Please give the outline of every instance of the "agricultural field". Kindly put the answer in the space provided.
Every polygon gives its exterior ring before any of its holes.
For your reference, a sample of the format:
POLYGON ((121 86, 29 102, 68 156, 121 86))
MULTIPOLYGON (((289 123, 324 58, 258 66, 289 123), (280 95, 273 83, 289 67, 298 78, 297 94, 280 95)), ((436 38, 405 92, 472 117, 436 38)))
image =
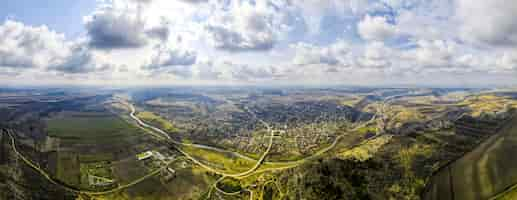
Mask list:
POLYGON ((61 151, 57 153, 57 165, 56 175, 57 179, 66 183, 72 186, 85 189, 94 189, 105 188, 103 187, 98 187, 91 185, 88 176, 91 175, 101 177, 108 179, 113 179, 113 172, 110 164, 114 159, 113 155, 109 154, 81 154, 70 152, 61 151))
POLYGON ((67 184, 75 186, 79 186, 81 182, 80 163, 78 157, 78 155, 71 153, 63 152, 59 152, 57 156, 57 164, 56 177, 67 184))
POLYGON ((91 188, 95 189, 102 188, 109 188, 115 185, 116 182, 113 176, 113 171, 110 165, 111 162, 111 159, 107 160, 94 162, 89 162, 81 161, 80 167, 81 179, 81 186, 84 188, 91 188), (101 180, 101 183, 97 183, 92 180, 93 178, 101 180))
POLYGON ((478 200, 517 199, 517 0, 74 0, 2 0, 0 17, 0 200, 478 200))
POLYGON ((133 134, 137 134, 139 130, 116 116, 102 113, 82 113, 78 114, 65 114, 65 116, 53 117, 47 121, 48 131, 48 136, 64 139, 73 139, 86 141, 96 140, 100 138, 108 139, 109 140, 98 140, 101 142, 112 142, 109 139, 117 139, 122 136, 129 136, 133 134))
POLYGON ((508 125, 502 129, 500 133, 491 137, 474 150, 470 152, 460 159, 456 161, 443 170, 437 173, 444 173, 449 175, 439 175, 435 176, 431 183, 431 192, 429 196, 439 197, 439 199, 443 199, 452 198, 450 192, 445 192, 440 189, 451 189, 449 188, 434 188, 442 184, 452 185, 454 191, 454 199, 487 199, 503 191, 507 188, 517 183, 517 172, 513 169, 517 168, 517 162, 514 158, 514 149, 517 138, 517 119, 514 118, 508 125))
MULTIPOLYGON (((109 112, 93 112, 89 111, 78 112, 65 111, 53 114, 45 120, 48 136, 53 139, 57 139, 57 157, 54 165, 51 160, 51 164, 56 166, 56 175, 57 179, 73 186, 84 189, 97 190, 101 190, 115 186, 119 181, 117 175, 125 172, 119 172, 116 170, 125 169, 129 169, 131 165, 117 164, 119 160, 127 159, 127 157, 134 157, 135 153, 150 148, 153 144, 144 145, 149 139, 144 130, 129 122, 125 119, 109 112), (111 183, 104 185, 101 183, 111 183)), ((142 176, 141 171, 141 166, 138 166, 137 170, 132 172, 126 172, 127 177, 133 177, 131 181, 142 176)), ((128 179, 122 179, 121 182, 123 182, 128 179)))
MULTIPOLYGON (((200 199, 206 192, 212 183, 216 181, 217 176, 206 171, 194 165, 188 164, 185 165, 185 162, 181 161, 173 164, 171 166, 176 172, 173 179, 166 181, 160 179, 159 175, 150 178, 120 192, 106 195, 96 196, 97 199, 113 200, 122 199, 136 199, 140 200, 155 199, 173 200, 180 199, 184 200, 193 199, 200 199)), ((131 167, 124 164, 123 169, 117 167, 115 171, 121 172, 125 170, 124 174, 118 174, 117 177, 121 177, 127 175, 135 177, 126 177, 123 179, 135 179, 136 175, 141 176, 144 174, 142 170, 135 166, 131 167), (128 174, 128 170, 133 171, 128 174)))
POLYGON ((129 150, 134 148, 126 148, 140 143, 148 139, 144 131, 135 125, 116 115, 110 113, 84 112, 63 112, 53 116, 46 120, 47 132, 50 137, 59 139, 59 145, 61 150, 66 151, 72 151, 90 154, 107 153, 124 154, 128 157, 129 150))
POLYGON ((472 96, 466 99, 462 102, 458 104, 467 107, 472 110, 471 116, 475 117, 479 117, 483 114, 493 114, 511 108, 517 108, 517 100, 507 97, 487 94, 483 95, 472 96))
MULTIPOLYGON (((477 158, 463 158, 484 166, 476 170, 467 169, 472 163, 456 164, 463 169, 452 167, 441 174, 442 168, 470 151, 493 134, 487 132, 498 128, 497 118, 501 123, 508 118, 513 99, 507 96, 465 94, 461 93, 448 95, 446 91, 392 89, 366 90, 353 95, 339 90, 282 90, 260 91, 234 90, 214 92, 190 93, 181 90, 161 93, 145 92, 141 96, 130 94, 75 99, 50 105, 44 104, 15 106, 11 116, 18 117, 16 132, 17 144, 23 153, 64 185, 88 191, 111 191, 104 195, 84 195, 79 198, 100 199, 250 199, 296 199, 421 199, 421 194, 432 199, 447 199, 442 190, 460 183, 463 187, 455 187, 458 193, 472 192, 465 188, 500 187, 492 179, 494 172, 488 164, 499 164, 498 168, 513 167, 501 164, 499 160, 511 158, 491 155, 477 158), (273 143, 264 161, 248 175, 230 178, 222 174, 238 174, 252 169, 268 147, 272 135, 273 143), (469 180, 459 183, 454 179, 459 173, 482 174, 477 181, 469 180), (162 134, 149 126, 170 133, 174 141, 158 140, 150 135, 162 134), (136 116, 145 125, 130 117, 130 104, 136 107, 136 116), (477 116, 472 113, 489 113, 498 110, 494 118, 484 118, 484 114, 477 116), (430 182, 449 177, 453 182, 445 181, 435 187, 430 182), (479 135, 467 134, 478 128, 479 135), (492 125, 487 129, 481 122, 492 125), (250 158, 241 157, 236 154, 245 155, 250 158), (31 112, 38 107, 38 113, 31 112)), ((511 146, 512 137, 494 144, 511 146)), ((11 148, 3 136, 4 153, 11 148)), ((487 148, 484 155, 500 147, 487 148)), ((507 183, 516 176, 508 175, 507 183)))

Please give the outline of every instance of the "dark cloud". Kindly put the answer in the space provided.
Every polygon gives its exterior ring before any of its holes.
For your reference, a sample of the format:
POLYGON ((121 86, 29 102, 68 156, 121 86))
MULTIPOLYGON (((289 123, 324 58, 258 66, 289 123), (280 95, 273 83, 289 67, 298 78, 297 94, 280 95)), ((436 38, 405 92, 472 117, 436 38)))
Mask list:
POLYGON ((262 67, 258 68, 249 66, 249 65, 244 64, 240 65, 236 65, 231 63, 226 63, 226 64, 231 66, 232 68, 232 77, 235 79, 239 80, 248 81, 264 79, 270 79, 274 77, 275 77, 275 70, 274 68, 262 67))
POLYGON ((141 16, 147 5, 151 3, 151 0, 132 0, 138 3, 136 10, 124 9, 116 9, 109 7, 99 9, 86 19, 85 25, 89 38, 89 46, 93 48, 110 50, 111 49, 138 48, 147 45, 151 39, 156 39, 163 43, 168 40, 171 31, 169 28, 169 22, 166 18, 162 17, 162 21, 158 26, 148 27, 145 18, 141 16))
POLYGON ((166 75, 171 75, 171 74, 177 77, 184 79, 188 79, 192 77, 193 75, 193 71, 191 66, 187 66, 175 65, 173 66, 169 66, 160 68, 156 68, 150 71, 151 72, 150 77, 169 77, 166 75))
POLYGON ((159 26, 153 27, 146 31, 146 35, 150 37, 150 38, 154 38, 162 41, 166 41, 169 39, 170 31, 170 30, 167 23, 166 23, 159 26))
POLYGON ((27 55, 14 55, 7 51, 0 50, 0 67, 22 68, 32 68, 36 66, 32 59, 31 58, 26 56, 27 55))
POLYGON ((291 2, 279 0, 281 1, 265 1, 261 2, 247 1, 235 1, 224 3, 220 3, 221 7, 207 21, 209 22, 204 26, 213 47, 218 49, 235 52, 244 51, 266 51, 274 48, 279 41, 285 41, 289 42, 292 40, 302 39, 306 32, 307 27, 304 18, 291 2))
POLYGON ((151 62, 141 67, 144 69, 151 70, 155 70, 162 69, 175 66, 188 66, 192 65, 196 63, 197 56, 196 52, 176 49, 157 49, 154 55, 152 55, 151 62))
MULTIPOLYGON (((89 50, 83 46, 78 45, 73 47, 69 56, 65 58, 58 63, 48 67, 48 70, 51 70, 65 73, 70 74, 87 73, 91 72, 96 71, 95 63, 93 60, 93 56, 89 50)), ((103 68, 104 66, 100 67, 103 68)))
POLYGON ((131 17, 128 13, 118 14, 109 9, 104 11, 95 13, 86 21, 85 25, 90 40, 89 45, 94 48, 103 49, 130 48, 134 48, 141 47, 147 44, 147 40, 144 28, 144 22, 138 17, 131 17))
POLYGON ((259 51, 273 49, 275 41, 271 35, 267 37, 259 38, 261 37, 248 37, 242 33, 237 32, 221 26, 207 26, 206 29, 211 37, 215 47, 222 50, 233 51, 246 51, 255 50, 259 51))
POLYGON ((225 20, 220 19, 210 22, 205 28, 208 33, 213 45, 214 46, 219 49, 230 51, 260 51, 269 50, 273 48, 276 42, 276 36, 273 29, 273 14, 268 14, 260 13, 253 11, 248 11, 243 14, 233 11, 236 13, 225 13, 229 14, 222 18, 225 20), (243 16, 238 16, 239 13, 243 16))

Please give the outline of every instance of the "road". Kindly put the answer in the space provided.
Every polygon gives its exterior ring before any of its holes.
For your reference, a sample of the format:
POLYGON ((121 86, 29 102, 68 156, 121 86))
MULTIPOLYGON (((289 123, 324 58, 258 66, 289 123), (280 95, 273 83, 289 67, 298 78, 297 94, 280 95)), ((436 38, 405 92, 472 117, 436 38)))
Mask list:
MULTIPOLYGON (((174 140, 164 131, 151 125, 147 124, 137 117, 135 115, 136 110, 132 104, 121 101, 124 104, 129 106, 131 111, 129 116, 142 128, 151 130, 160 135, 153 135, 172 143, 178 145, 188 146, 221 152, 230 153, 244 159, 256 161, 255 165, 248 170, 247 171, 235 174, 226 173, 215 169, 205 164, 179 148, 176 149, 190 160, 204 168, 208 171, 221 175, 224 177, 243 178, 259 173, 262 173, 267 171, 282 170, 292 168, 302 164, 323 154, 335 147, 338 142, 343 136, 338 136, 330 146, 319 151, 313 155, 296 161, 276 162, 265 162, 269 164, 282 164, 282 167, 274 167, 265 169, 257 170, 264 161, 273 145, 274 133, 269 125, 261 119, 256 118, 253 112, 247 111, 251 114, 266 127, 270 133, 270 137, 269 144, 266 150, 258 160, 252 158, 238 153, 210 146, 198 144, 190 144, 179 142, 174 140)), ((144 176, 129 183, 107 191, 96 191, 80 190, 61 183, 53 178, 41 168, 28 159, 18 151, 15 144, 15 140, 8 129, 5 133, 11 138, 11 147, 18 157, 22 159, 23 162, 35 170, 47 180, 52 183, 61 187, 70 192, 87 195, 103 195, 117 192, 137 184, 155 175, 166 168, 170 163, 167 164, 162 167, 151 172, 144 176)), ((254 192, 250 191, 251 198, 254 192)), ((372 120, 376 117, 374 116, 372 120)))
MULTIPOLYGON (((270 138, 268 146, 266 150, 262 155, 259 160, 256 160, 248 157, 248 160, 252 160, 256 161, 255 165, 247 171, 241 173, 233 174, 224 172, 220 170, 215 169, 205 164, 188 153, 184 151, 179 148, 177 148, 178 151, 190 160, 199 165, 207 170, 212 172, 226 177, 239 178, 247 177, 253 172, 258 169, 265 159, 272 147, 273 143, 274 133, 271 128, 269 124, 262 120, 257 118, 254 113, 250 111, 246 108, 247 112, 248 112, 252 115, 267 128, 270 133, 270 138)), ((184 143, 177 141, 173 139, 164 131, 158 128, 151 125, 147 124, 137 117, 135 115, 135 109, 133 105, 127 102, 123 101, 121 103, 128 106, 131 110, 130 117, 136 121, 140 125, 145 128, 148 128, 157 132, 163 135, 162 139, 163 138, 167 138, 168 141, 174 144, 201 148, 205 149, 209 149, 220 152, 225 152, 236 153, 233 155, 240 155, 245 158, 246 156, 233 152, 205 145, 197 144, 192 144, 184 143)), ((268 171, 292 168, 300 165, 310 160, 312 160, 333 149, 344 136, 340 134, 334 141, 331 145, 325 148, 320 150, 314 154, 308 157, 298 160, 293 161, 277 162, 264 162, 269 164, 273 164, 284 165, 280 167, 274 167, 262 170, 268 171)), ((365 126, 370 122, 374 120, 378 114, 376 114, 370 121, 354 128, 350 131, 353 131, 359 129, 365 126)), ((372 139, 371 137, 368 141, 372 139)), ((361 145, 364 141, 360 143, 361 145)))
MULTIPOLYGON (((145 123, 134 115, 136 111, 133 105, 123 100, 119 100, 119 102, 129 107, 130 109, 130 117, 136 121, 140 125, 146 128, 149 128, 161 134, 171 142, 177 145, 192 147, 203 149, 210 150, 222 153, 227 153, 231 154, 236 157, 256 162, 260 160, 232 151, 211 146, 201 144, 185 143, 177 141, 173 139, 164 131, 151 125, 145 123)), ((334 147, 343 137, 341 134, 340 136, 336 137, 332 144, 330 146, 320 150, 314 154, 308 157, 297 160, 291 161, 281 161, 277 162, 271 161, 265 161, 264 164, 281 165, 292 165, 302 163, 308 160, 310 160, 328 151, 334 147)), ((349 131, 352 132, 364 127, 374 121, 380 116, 382 112, 378 111, 370 120, 360 125, 349 131)), ((271 135, 275 135, 271 132, 271 128, 268 123, 256 117, 256 115, 247 108, 244 109, 249 113, 266 127, 270 131, 271 135)), ((394 97, 388 97, 382 104, 382 108, 394 97)))
POLYGON ((257 161, 257 160, 248 156, 241 154, 240 153, 227 150, 216 147, 200 144, 186 143, 181 142, 173 139, 164 131, 151 125, 146 124, 142 120, 135 116, 136 110, 133 105, 123 100, 119 100, 119 102, 125 105, 130 108, 130 117, 134 120, 141 126, 145 128, 148 128, 160 134, 161 135, 154 135, 156 136, 163 139, 167 139, 168 141, 178 145, 191 147, 203 149, 210 150, 222 153, 226 153, 231 154, 236 157, 242 158, 251 161, 257 161))
MULTIPOLYGON (((217 170, 203 163, 188 153, 184 151, 179 148, 176 149, 190 160, 204 168, 209 171, 227 177, 231 177, 236 178, 247 175, 251 173, 257 169, 262 164, 272 147, 273 143, 274 133, 270 126, 264 121, 259 119, 260 122, 264 124, 267 128, 270 134, 270 138, 268 146, 266 150, 262 155, 256 162, 255 165, 248 170, 244 172, 233 174, 228 173, 217 170)), ((146 128, 148 128, 161 134, 169 141, 175 144, 180 145, 190 146, 202 148, 207 149, 217 149, 217 148, 204 145, 195 144, 195 145, 182 143, 174 140, 164 131, 158 128, 151 125, 147 124, 140 119, 135 115, 135 109, 133 105, 129 103, 123 103, 129 106, 131 110, 130 117, 136 121, 140 125, 146 128)))
POLYGON ((161 168, 154 170, 146 175, 143 176, 129 183, 124 185, 120 185, 114 189, 103 191, 95 191, 83 190, 77 189, 61 183, 53 178, 46 172, 37 165, 33 163, 30 159, 27 158, 17 150, 14 138, 8 129, 4 133, 10 137, 11 142, 11 146, 16 155, 21 158, 23 162, 38 172, 42 176, 47 180, 53 184, 57 185, 70 192, 78 194, 90 195, 94 196, 99 195, 104 195, 114 193, 133 186, 157 174, 161 171, 166 169, 171 163, 175 161, 175 160, 169 162, 161 168))

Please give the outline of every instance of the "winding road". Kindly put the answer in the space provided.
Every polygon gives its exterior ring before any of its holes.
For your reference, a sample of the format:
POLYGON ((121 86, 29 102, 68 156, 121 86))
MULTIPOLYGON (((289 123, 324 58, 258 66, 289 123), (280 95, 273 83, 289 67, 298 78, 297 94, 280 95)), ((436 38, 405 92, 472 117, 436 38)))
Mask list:
MULTIPOLYGON (((258 160, 235 152, 222 149, 215 147, 199 144, 182 143, 173 139, 163 130, 148 124, 147 124, 134 115, 136 111, 133 105, 123 100, 119 100, 117 101, 127 106, 131 109, 130 116, 133 120, 135 120, 140 128, 152 130, 150 131, 159 134, 159 135, 151 133, 153 135, 173 144, 211 150, 226 153, 230 153, 238 157, 248 160, 256 161, 255 165, 246 171, 244 172, 233 174, 227 173, 213 168, 205 164, 179 148, 175 148, 187 158, 208 171, 221 175, 221 180, 227 177, 242 179, 256 174, 271 171, 282 170, 296 167, 327 152, 336 146, 337 144, 343 136, 343 135, 338 136, 330 146, 325 148, 310 156, 296 161, 274 162, 264 162, 272 147, 274 136, 274 132, 266 122, 256 117, 253 112, 247 111, 251 114, 267 128, 270 133, 270 138, 268 146, 266 150, 258 160), (281 164, 285 166, 275 167, 257 170, 263 163, 272 164, 281 164)), ((59 186, 70 192, 87 195, 104 195, 120 191, 127 188, 135 185, 157 174, 162 170, 169 166, 173 161, 170 162, 160 168, 153 171, 144 176, 124 185, 120 185, 116 188, 104 191, 93 191, 77 189, 61 183, 52 177, 37 165, 27 158, 17 150, 15 143, 15 139, 10 132, 7 130, 3 132, 10 137, 12 149, 23 162, 32 168, 51 183, 59 186)), ((252 199, 253 191, 247 190, 242 191, 249 191, 252 199)), ((357 127, 354 130, 364 126, 365 124, 357 127)), ((217 186, 215 190, 219 190, 217 186)), ((375 116, 371 118, 374 120, 375 116)))
POLYGON ((166 169, 171 163, 176 160, 172 160, 162 167, 151 172, 129 183, 124 185, 120 185, 116 188, 104 191, 95 191, 83 190, 77 189, 61 183, 55 179, 47 173, 37 165, 27 158, 17 150, 14 138, 8 129, 3 132, 10 137, 11 142, 11 146, 16 155, 21 158, 23 162, 38 172, 42 176, 51 183, 57 185, 70 192, 78 194, 91 195, 104 195, 120 191, 127 188, 131 187, 157 174, 161 171, 166 169))
MULTIPOLYGON (((268 146, 266 150, 260 158, 261 159, 257 160, 255 165, 248 170, 244 172, 233 174, 228 173, 217 170, 203 163, 188 153, 184 151, 179 148, 176 148, 179 152, 185 156, 190 160, 204 168, 209 171, 227 177, 233 177, 235 178, 248 175, 257 169, 262 164, 272 147, 273 143, 274 133, 269 125, 265 122, 259 119, 267 128, 270 133, 270 138, 268 146)), ((148 128, 161 134, 168 141, 174 144, 178 145, 193 146, 192 144, 187 144, 174 140, 164 131, 158 128, 151 125, 147 124, 137 117, 135 115, 136 110, 132 104, 126 102, 122 103, 129 106, 131 111, 129 116, 136 121, 139 125, 143 127, 148 128)), ((216 148, 198 144, 193 147, 195 147, 210 149, 218 149, 216 148)))

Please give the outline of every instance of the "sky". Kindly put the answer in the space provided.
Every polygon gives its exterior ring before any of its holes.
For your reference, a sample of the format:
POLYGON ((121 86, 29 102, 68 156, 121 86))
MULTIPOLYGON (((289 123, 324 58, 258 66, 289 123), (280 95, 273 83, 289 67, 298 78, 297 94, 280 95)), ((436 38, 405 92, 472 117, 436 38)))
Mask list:
POLYGON ((302 85, 421 86, 512 86, 517 84, 517 20, 517 3, 504 0, 253 0, 42 0, 4 0, 0 9, 0 85, 92 85, 115 86, 150 85, 302 85))

